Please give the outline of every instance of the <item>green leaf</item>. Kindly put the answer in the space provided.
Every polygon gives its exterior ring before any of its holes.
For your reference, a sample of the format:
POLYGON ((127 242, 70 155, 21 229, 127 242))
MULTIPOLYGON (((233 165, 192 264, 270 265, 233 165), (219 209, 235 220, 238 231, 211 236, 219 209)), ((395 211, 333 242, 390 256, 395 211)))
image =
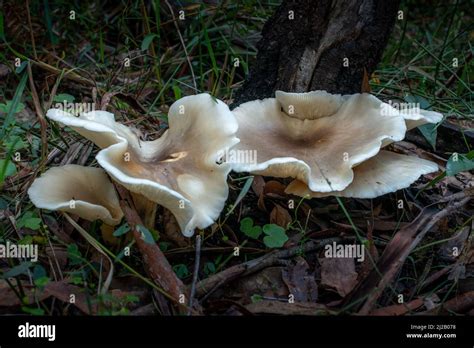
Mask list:
POLYGON ((141 49, 142 51, 147 50, 155 37, 157 37, 157 35, 155 34, 150 34, 146 36, 145 37, 143 41, 142 40, 141 49))
POLYGON ((419 126, 418 127, 418 128, 422 134, 431 146, 432 146, 433 150, 436 150, 437 129, 437 124, 427 124, 419 126))
POLYGON ((6 133, 6 131, 15 121, 14 116, 14 112, 17 108, 20 103, 20 100, 24 90, 27 81, 28 75, 25 73, 23 73, 22 77, 13 97, 11 106, 8 110, 7 115, 4 120, 4 121, 0 134, 0 138, 4 137, 6 133))
POLYGON ((0 159, 0 173, 1 179, 0 177, 0 182, 3 182, 6 177, 14 175, 17 173, 16 167, 13 162, 9 159, 0 159))
POLYGON ((270 248, 279 248, 283 246, 288 239, 287 235, 286 234, 285 229, 275 224, 267 224, 263 226, 263 231, 267 236, 264 237, 263 241, 266 246, 270 248))
POLYGON ((69 94, 63 93, 61 94, 59 94, 54 97, 53 100, 55 102, 63 103, 64 102, 70 103, 74 102, 75 98, 75 97, 69 94))
POLYGON ((210 262, 206 262, 204 265, 204 270, 203 270, 206 275, 208 275, 212 274, 216 272, 216 268, 214 263, 211 260, 210 262))
POLYGON ((262 230, 260 226, 255 226, 254 227, 252 218, 249 217, 243 218, 240 223, 240 228, 241 232, 242 232, 249 237, 254 239, 258 239, 262 232, 262 230))
POLYGON ((68 253, 68 256, 70 265, 78 265, 82 263, 82 257, 81 253, 76 244, 70 244, 67 249, 68 253))
POLYGON ((17 275, 28 274, 28 270, 33 264, 34 263, 27 261, 29 262, 23 262, 20 264, 12 268, 8 271, 3 274, 1 278, 4 279, 19 276, 17 275))
POLYGON ((141 225, 137 225, 136 227, 138 232, 142 233, 141 234, 141 238, 148 244, 154 244, 155 242, 155 241, 152 234, 145 226, 141 225))
POLYGON ((474 150, 473 150, 466 154, 453 153, 448 160, 446 167, 446 172, 448 176, 453 176, 458 173, 464 171, 469 171, 474 169, 474 150))
POLYGON ((262 301, 264 299, 262 295, 258 294, 253 294, 251 297, 251 301, 252 303, 256 303, 262 301))
POLYGON ((22 310, 26 313, 33 315, 42 316, 46 313, 45 312, 42 308, 32 308, 24 306, 22 306, 22 310))
POLYGON ((24 110, 25 106, 23 103, 19 102, 18 101, 17 105, 14 105, 13 101, 7 101, 4 103, 0 103, 0 112, 2 113, 6 113, 10 111, 10 109, 14 109, 11 111, 15 114, 20 112, 24 110))
POLYGON ((130 228, 128 224, 126 223, 122 225, 117 229, 113 232, 113 236, 115 237, 119 237, 125 234, 130 231, 130 228))
POLYGON ((174 99, 176 100, 181 99, 182 93, 182 92, 179 86, 175 85, 173 85, 172 88, 174 95, 174 99))
POLYGON ((160 242, 159 245, 160 250, 164 252, 165 252, 170 248, 168 247, 172 244, 168 242, 160 242))
POLYGON ((34 284, 39 288, 44 288, 50 281, 49 277, 45 276, 43 277, 41 277, 34 280, 34 284))
POLYGON ((18 228, 28 228, 34 230, 38 230, 41 226, 41 222, 43 221, 32 212, 28 211, 24 213, 22 217, 18 220, 17 225, 18 228))
POLYGON ((27 147, 26 143, 24 142, 20 136, 14 135, 10 135, 5 141, 4 143, 6 148, 13 152, 27 147))
POLYGON ((182 279, 183 278, 187 277, 189 274, 189 272, 187 266, 184 264, 178 264, 172 267, 177 276, 182 279))

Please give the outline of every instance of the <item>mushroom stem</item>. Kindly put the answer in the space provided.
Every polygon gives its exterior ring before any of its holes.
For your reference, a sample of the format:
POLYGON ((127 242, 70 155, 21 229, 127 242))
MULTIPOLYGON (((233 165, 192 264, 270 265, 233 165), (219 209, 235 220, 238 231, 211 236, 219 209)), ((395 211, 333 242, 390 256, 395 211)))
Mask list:
POLYGON ((137 212, 141 218, 145 226, 145 227, 154 229, 155 225, 155 221, 157 208, 157 204, 155 202, 151 201, 141 194, 130 192, 137 212))

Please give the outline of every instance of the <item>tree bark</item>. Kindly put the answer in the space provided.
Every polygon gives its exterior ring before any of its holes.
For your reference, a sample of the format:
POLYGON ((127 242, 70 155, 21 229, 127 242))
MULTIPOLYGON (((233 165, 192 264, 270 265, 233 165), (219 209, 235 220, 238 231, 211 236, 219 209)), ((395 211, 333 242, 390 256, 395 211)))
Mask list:
POLYGON ((321 89, 333 93, 350 94, 360 92, 365 72, 370 76, 380 60, 397 16, 399 0, 284 0, 282 4, 266 23, 262 31, 262 37, 257 46, 258 50, 257 60, 251 69, 249 77, 237 94, 234 106, 250 100, 272 97, 275 90, 282 90, 292 92, 304 92, 321 89))

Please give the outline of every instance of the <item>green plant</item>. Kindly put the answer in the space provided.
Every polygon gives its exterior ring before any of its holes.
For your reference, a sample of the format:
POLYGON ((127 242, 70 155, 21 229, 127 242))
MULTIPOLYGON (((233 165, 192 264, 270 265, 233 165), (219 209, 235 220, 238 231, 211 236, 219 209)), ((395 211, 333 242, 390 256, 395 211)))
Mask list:
POLYGON ((288 239, 285 229, 275 224, 267 224, 263 226, 263 228, 257 225, 254 225, 253 218, 247 217, 242 219, 240 223, 240 231, 250 238, 258 240, 262 234, 262 230, 265 235, 263 239, 263 243, 269 248, 281 248, 285 243, 288 239))

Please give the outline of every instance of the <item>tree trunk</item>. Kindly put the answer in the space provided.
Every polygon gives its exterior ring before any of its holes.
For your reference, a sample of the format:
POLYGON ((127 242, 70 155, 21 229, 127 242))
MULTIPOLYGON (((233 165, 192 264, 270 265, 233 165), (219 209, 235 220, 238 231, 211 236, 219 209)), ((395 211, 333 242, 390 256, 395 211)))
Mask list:
POLYGON ((303 92, 320 89, 333 93, 350 94, 360 92, 365 70, 370 75, 380 60, 396 18, 400 0, 284 0, 282 4, 264 26, 261 39, 257 46, 258 50, 257 61, 251 70, 249 78, 237 94, 234 106, 250 100, 272 97, 275 90, 281 90, 293 92, 303 92))

